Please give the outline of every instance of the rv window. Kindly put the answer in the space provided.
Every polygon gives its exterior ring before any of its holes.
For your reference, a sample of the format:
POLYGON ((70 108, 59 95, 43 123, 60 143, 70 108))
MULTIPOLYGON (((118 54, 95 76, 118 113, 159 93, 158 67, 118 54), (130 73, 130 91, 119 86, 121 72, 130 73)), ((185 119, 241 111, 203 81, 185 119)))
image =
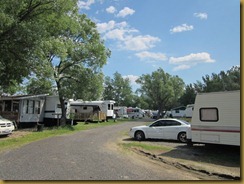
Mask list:
POLYGON ((84 105, 83 110, 87 110, 87 106, 85 106, 84 105))
POLYGON ((35 114, 40 114, 40 101, 35 101, 35 114))
POLYGON ((200 108, 200 119, 201 121, 212 122, 217 122, 219 120, 218 113, 218 109, 216 108, 200 108))
POLYGON ((108 110, 110 110, 110 104, 108 104, 108 110))

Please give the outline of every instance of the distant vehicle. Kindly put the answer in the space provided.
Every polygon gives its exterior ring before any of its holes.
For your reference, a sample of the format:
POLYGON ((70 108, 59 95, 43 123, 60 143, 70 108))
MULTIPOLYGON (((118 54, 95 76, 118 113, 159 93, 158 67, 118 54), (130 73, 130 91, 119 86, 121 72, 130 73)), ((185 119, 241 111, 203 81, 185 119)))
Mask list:
POLYGON ((180 118, 185 116, 185 111, 186 107, 185 106, 181 106, 179 107, 178 107, 171 109, 171 113, 170 117, 176 118, 180 118))
POLYGON ((1 116, 0 117, 0 135, 7 135, 12 133, 12 132, 15 128, 13 122, 9 121, 11 120, 6 119, 1 116))
POLYGON ((128 106, 127 111, 128 117, 133 119, 138 118, 143 118, 144 116, 144 111, 143 113, 142 109, 135 107, 137 108, 129 107, 128 106))
POLYGON ((114 106, 114 113, 120 118, 128 118, 127 109, 127 107, 123 106, 114 106))
POLYGON ((167 119, 160 119, 155 121, 151 124, 147 126, 148 125, 139 126, 131 128, 129 133, 130 137, 134 138, 136 140, 141 141, 145 139, 162 139, 177 140, 184 143, 187 141, 186 132, 190 129, 191 125, 187 122, 182 120, 166 118, 167 119))
POLYGON ((201 93, 197 94, 195 102, 193 116, 191 122, 191 129, 187 133, 187 138, 190 144, 194 143, 215 144, 232 145, 236 146, 240 146, 240 91, 239 90, 235 91, 216 92, 206 93, 201 93))

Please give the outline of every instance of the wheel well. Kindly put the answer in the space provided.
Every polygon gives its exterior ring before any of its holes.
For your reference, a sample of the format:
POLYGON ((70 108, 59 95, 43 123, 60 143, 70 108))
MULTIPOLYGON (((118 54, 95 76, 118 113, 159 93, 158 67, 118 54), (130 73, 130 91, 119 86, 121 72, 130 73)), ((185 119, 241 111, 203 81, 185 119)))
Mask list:
POLYGON ((134 136, 135 136, 137 132, 142 132, 144 135, 145 137, 145 133, 141 130, 136 130, 134 134, 134 136))
POLYGON ((186 132, 184 131, 182 131, 178 133, 177 137, 179 140, 179 137, 181 133, 185 133, 186 135, 186 132))

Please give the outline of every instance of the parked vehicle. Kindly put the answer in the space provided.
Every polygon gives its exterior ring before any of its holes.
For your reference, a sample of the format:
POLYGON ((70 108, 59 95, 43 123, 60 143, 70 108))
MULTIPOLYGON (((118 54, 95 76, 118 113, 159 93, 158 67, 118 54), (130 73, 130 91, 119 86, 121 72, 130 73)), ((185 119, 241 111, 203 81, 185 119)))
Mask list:
POLYGON ((144 111, 143 113, 142 109, 135 107, 137 108, 129 107, 128 106, 127 111, 128 117, 133 119, 138 118, 143 118, 144 116, 144 111))
POLYGON ((104 121, 114 117, 114 105, 115 101, 110 100, 100 101, 91 101, 73 100, 69 100, 68 104, 67 105, 67 117, 68 119, 72 119, 73 117, 71 116, 74 116, 75 119, 73 120, 80 121, 88 121, 86 120, 95 121, 104 121))
POLYGON ((148 125, 139 126, 131 128, 129 133, 130 137, 131 137, 139 141, 141 141, 145 139, 161 139, 178 140, 181 142, 185 142, 187 141, 186 136, 186 131, 190 129, 191 125, 187 122, 182 120, 166 118, 167 119, 160 119, 153 122, 152 124, 148 125))
POLYGON ((0 117, 0 135, 7 135, 12 133, 12 132, 15 128, 13 122, 9 121, 11 120, 6 119, 1 116, 0 117))
POLYGON ((168 117, 179 118, 186 116, 185 115, 185 111, 186 107, 185 106, 181 106, 179 107, 178 107, 171 109, 171 115, 168 117))
POLYGON ((215 92, 209 93, 201 93, 197 94, 195 102, 193 116, 191 122, 191 129, 187 133, 187 138, 190 143, 220 144, 229 145, 240 146, 240 90, 236 91, 215 92))
POLYGON ((127 109, 127 107, 123 106, 114 106, 114 113, 120 118, 128 118, 127 109))

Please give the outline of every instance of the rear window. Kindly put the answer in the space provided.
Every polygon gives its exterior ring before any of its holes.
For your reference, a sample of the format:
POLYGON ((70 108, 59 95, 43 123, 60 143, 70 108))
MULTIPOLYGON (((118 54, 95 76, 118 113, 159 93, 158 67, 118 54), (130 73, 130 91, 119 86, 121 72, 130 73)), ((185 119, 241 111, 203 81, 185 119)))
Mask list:
POLYGON ((200 119, 201 121, 212 122, 217 122, 219 120, 218 109, 214 107, 215 108, 201 108, 199 109, 200 113, 199 111, 200 115, 200 119))

